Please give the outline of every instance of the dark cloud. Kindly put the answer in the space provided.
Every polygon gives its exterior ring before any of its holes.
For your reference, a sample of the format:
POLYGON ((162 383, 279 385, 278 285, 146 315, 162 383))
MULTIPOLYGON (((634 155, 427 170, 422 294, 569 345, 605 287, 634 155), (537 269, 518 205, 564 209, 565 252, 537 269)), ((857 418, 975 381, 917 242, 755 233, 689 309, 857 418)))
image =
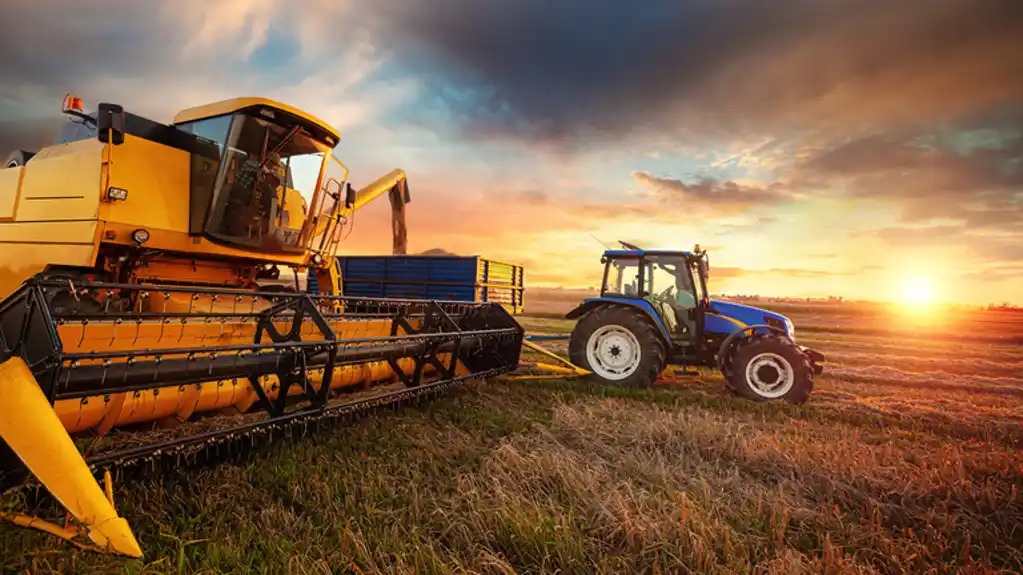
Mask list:
MULTIPOLYGON (((752 208, 773 205, 793 199, 792 195, 786 191, 782 185, 774 184, 764 187, 742 185, 732 181, 722 181, 711 179, 703 179, 695 183, 688 183, 672 178, 656 177, 646 172, 633 172, 632 176, 638 182, 648 187, 659 200, 677 206, 687 206, 695 208, 707 207, 725 211, 740 211, 752 208)), ((760 223, 769 223, 772 218, 761 218, 760 223)))
POLYGON ((1023 116, 1018 124, 999 126, 994 135, 981 142, 968 131, 958 133, 908 136, 904 134, 873 135, 852 140, 828 150, 820 151, 792 170, 789 185, 800 190, 837 190, 852 197, 891 201, 897 205, 902 221, 915 227, 902 226, 878 230, 876 234, 888 243, 903 245, 933 245, 965 231, 1022 234, 1016 239, 1023 241, 1023 116), (941 226, 920 228, 919 224, 944 220, 941 226), (958 222, 950 226, 947 221, 958 222))
MULTIPOLYGON (((181 65, 180 54, 189 37, 201 31, 181 25, 182 10, 174 10, 171 3, 135 2, 128 0, 91 0, 86 11, 80 4, 66 0, 8 0, 3 7, 4 16, 0 23, 0 93, 16 93, 18 89, 34 88, 55 94, 57 107, 62 94, 72 90, 92 101, 106 96, 92 91, 102 89, 99 79, 188 74, 189 70, 181 65), (165 21, 161 18, 176 18, 180 21, 165 21)), ((214 68, 223 58, 204 58, 204 70, 214 68)))
POLYGON ((25 120, 9 122, 0 121, 0 161, 6 158, 9 153, 16 149, 24 149, 31 152, 35 152, 45 146, 56 142, 62 124, 65 120, 58 118, 48 119, 25 120))
POLYGON ((848 0, 727 1, 681 0, 649 1, 641 5, 568 0, 554 4, 540 0, 436 0, 429 2, 390 4, 381 9, 397 34, 392 49, 435 79, 436 94, 447 103, 470 132, 560 140, 593 136, 617 138, 632 132, 728 134, 802 128, 847 130, 850 125, 907 124, 968 118, 1023 97, 1023 51, 1018 48, 1023 33, 1023 4, 1015 0, 919 0, 903 2, 848 0))
MULTIPOLYGON (((1023 188, 1023 132, 1018 132, 988 146, 976 147, 960 152, 952 148, 954 142, 929 143, 920 137, 877 135, 860 138, 819 153, 801 165, 798 170, 832 181, 836 179, 851 179, 858 195, 893 197, 917 197, 934 199, 936 195, 946 196, 966 194, 1003 193, 1015 194, 1023 188)), ((1023 124, 1004 128, 1023 130, 1023 124)))

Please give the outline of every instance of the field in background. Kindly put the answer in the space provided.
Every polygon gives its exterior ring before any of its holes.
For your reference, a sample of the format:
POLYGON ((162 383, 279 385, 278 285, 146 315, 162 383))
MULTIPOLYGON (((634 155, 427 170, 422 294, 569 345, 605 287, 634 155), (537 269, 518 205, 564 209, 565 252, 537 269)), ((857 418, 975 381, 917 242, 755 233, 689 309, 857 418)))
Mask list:
MULTIPOLYGON (((385 412, 310 440, 279 443, 245 462, 168 474, 145 483, 121 486, 118 505, 138 533, 147 557, 141 564, 77 551, 42 534, 0 526, 0 571, 175 573, 179 572, 402 573, 667 573, 1005 573, 1023 571, 1023 317, 1016 313, 947 310, 931 314, 881 306, 765 304, 794 318, 798 342, 827 353, 826 369, 807 405, 756 404, 726 395, 719 375, 708 373, 641 391, 560 382, 478 383, 416 408, 385 412)), ((538 300, 530 289, 528 312, 559 315, 581 299, 578 292, 538 300)), ((522 321, 532 333, 566 332, 571 321, 525 316, 522 321)))

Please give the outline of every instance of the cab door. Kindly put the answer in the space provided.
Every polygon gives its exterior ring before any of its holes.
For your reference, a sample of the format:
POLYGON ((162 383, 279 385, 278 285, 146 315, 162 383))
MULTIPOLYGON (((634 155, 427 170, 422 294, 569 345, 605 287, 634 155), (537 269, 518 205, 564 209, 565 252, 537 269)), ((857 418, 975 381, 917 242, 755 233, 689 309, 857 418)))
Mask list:
POLYGON ((696 312, 698 305, 698 300, 689 270, 684 258, 680 256, 645 256, 644 261, 644 298, 658 310, 674 339, 689 342, 695 341, 697 334, 696 312))

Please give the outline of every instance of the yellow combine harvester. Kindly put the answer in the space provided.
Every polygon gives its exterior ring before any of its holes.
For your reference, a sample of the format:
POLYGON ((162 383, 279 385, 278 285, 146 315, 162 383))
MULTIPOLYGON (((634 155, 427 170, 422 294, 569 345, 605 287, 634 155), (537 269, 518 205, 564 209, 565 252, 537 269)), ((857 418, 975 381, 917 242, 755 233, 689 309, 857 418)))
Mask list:
POLYGON ((403 210, 409 196, 404 172, 396 170, 357 192, 347 183, 348 170, 331 154, 340 136, 329 125, 293 107, 261 98, 234 99, 183 111, 165 126, 104 103, 88 116, 77 98, 67 97, 64 111, 73 117, 58 143, 34 154, 15 152, 0 176, 0 490, 41 483, 75 520, 62 526, 23 514, 4 514, 6 519, 97 548, 132 556, 143 553, 127 523, 114 509, 110 475, 157 459, 214 457, 254 438, 432 394, 468 379, 501 374, 516 369, 523 340, 523 329, 499 304, 343 298, 335 255, 352 212, 386 193, 395 211, 395 252, 404 253, 403 210), (297 182, 304 167, 310 173, 305 196, 297 182), (282 285, 281 269, 294 273, 295 286, 282 285), (298 271, 308 271, 307 287, 299 292, 298 271))

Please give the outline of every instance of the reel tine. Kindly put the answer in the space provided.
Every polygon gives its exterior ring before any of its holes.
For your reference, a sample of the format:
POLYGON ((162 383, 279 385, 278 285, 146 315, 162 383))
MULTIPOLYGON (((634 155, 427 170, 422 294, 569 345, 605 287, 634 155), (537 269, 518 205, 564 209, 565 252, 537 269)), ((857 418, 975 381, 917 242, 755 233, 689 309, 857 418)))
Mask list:
MULTIPOLYGON (((122 323, 122 319, 119 317, 114 320, 112 325, 111 332, 111 338, 109 346, 112 348, 116 339, 116 332, 117 326, 122 323)), ((109 305, 109 300, 106 304, 109 305)))
POLYGON ((137 343, 141 332, 141 328, 143 321, 141 318, 136 318, 135 325, 136 323, 136 329, 135 336, 132 342, 132 347, 134 347, 137 343))
POLYGON ((81 321, 82 327, 81 331, 81 335, 78 344, 78 348, 80 349, 85 340, 85 336, 87 328, 89 322, 88 318, 83 318, 81 321))

